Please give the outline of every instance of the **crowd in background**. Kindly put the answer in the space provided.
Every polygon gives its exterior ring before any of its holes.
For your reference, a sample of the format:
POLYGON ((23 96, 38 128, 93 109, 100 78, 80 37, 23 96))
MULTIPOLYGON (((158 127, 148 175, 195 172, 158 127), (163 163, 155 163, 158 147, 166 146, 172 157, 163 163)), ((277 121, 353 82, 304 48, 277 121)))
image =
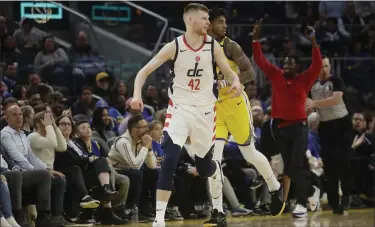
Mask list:
MULTIPOLYGON (((130 107, 131 95, 128 81, 114 78, 103 57, 92 48, 84 32, 79 32, 71 48, 65 49, 58 46, 51 35, 41 37, 33 31, 33 20, 24 18, 19 28, 12 28, 5 17, 0 17, 1 53, 0 63, 2 68, 0 88, 1 118, 1 199, 0 204, 1 226, 17 222, 20 226, 27 226, 31 219, 37 227, 50 226, 90 225, 100 222, 104 224, 126 224, 138 212, 138 222, 152 221, 154 217, 156 184, 158 172, 163 159, 162 132, 168 104, 167 83, 147 84, 143 92, 145 107, 142 113, 130 107), (120 146, 119 136, 128 138, 130 150, 120 146), (26 213, 37 213, 37 218, 27 218, 26 213), (141 147, 149 147, 153 152, 142 152, 141 147), (35 205, 36 209, 27 212, 27 205, 35 205), (144 138, 146 134, 152 137, 152 142, 144 138)), ((323 52, 333 56, 354 57, 342 64, 341 76, 345 82, 346 88, 344 98, 353 123, 351 152, 352 176, 354 183, 351 207, 361 208, 373 205, 375 160, 374 145, 375 101, 373 91, 374 59, 361 59, 361 57, 374 57, 375 29, 375 4, 371 2, 323 2, 305 3, 283 2, 283 23, 297 24, 311 23, 315 25, 318 39, 323 52)), ((234 216, 257 215, 269 215, 270 196, 264 181, 254 167, 246 162, 239 151, 237 144, 229 140, 224 151, 223 165, 225 176, 224 190, 226 211, 234 216)), ((209 213, 210 204, 206 188, 206 179, 200 177, 195 168, 194 156, 187 141, 181 154, 179 165, 174 178, 174 189, 167 213, 167 220, 206 218, 209 213)), ((310 57, 310 47, 301 34, 289 32, 276 36, 266 29, 263 33, 262 48, 268 60, 278 64, 277 58, 293 53, 301 57, 310 57)), ((260 140, 265 122, 269 119, 271 102, 269 87, 259 87, 255 81, 245 85, 245 90, 251 102, 258 150, 262 151, 260 140)), ((321 187, 324 193, 324 174, 321 168, 324 164, 319 155, 319 136, 316 131, 320 120, 313 112, 308 119, 310 129, 309 146, 306 156, 309 160, 311 172, 321 179, 321 187)), ((231 8, 229 21, 242 21, 242 12, 235 2, 225 6, 231 8)), ((251 39, 245 35, 236 38, 251 58, 251 39)), ((268 12, 263 24, 271 23, 280 16, 279 12, 268 12)), ((278 156, 273 156, 271 161, 278 176, 282 178, 282 169, 277 168, 278 156)), ((290 212, 293 203, 293 181, 286 211, 290 212)), ((157 73, 161 78, 157 81, 169 81, 163 68, 157 73)))

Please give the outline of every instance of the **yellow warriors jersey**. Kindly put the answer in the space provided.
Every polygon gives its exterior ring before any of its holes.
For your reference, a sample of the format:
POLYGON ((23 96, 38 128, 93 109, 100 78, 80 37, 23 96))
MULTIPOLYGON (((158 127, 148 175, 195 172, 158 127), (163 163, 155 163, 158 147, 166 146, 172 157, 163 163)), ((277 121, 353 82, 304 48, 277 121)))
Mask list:
MULTIPOLYGON (((228 45, 228 43, 233 42, 232 40, 227 37, 226 37, 219 42, 219 43, 221 47, 222 47, 228 62, 231 68, 237 75, 240 73, 240 69, 236 62, 229 56, 226 49, 228 45)), ((235 91, 233 91, 233 93, 229 94, 228 95, 229 86, 219 89, 219 100, 221 100, 229 98, 232 96, 235 91)), ((218 80, 225 80, 225 77, 221 71, 219 67, 216 67, 216 71, 218 76, 218 80)))
MULTIPOLYGON (((232 98, 234 91, 228 94, 229 86, 219 89, 219 98, 216 104, 216 111, 217 116, 216 123, 216 140, 228 140, 228 132, 232 135, 237 143, 242 145, 246 145, 250 144, 251 137, 254 133, 252 123, 251 107, 247 95, 243 90, 241 95, 237 97, 232 98)), ((233 41, 226 37, 218 44, 222 47, 231 68, 235 73, 240 74, 240 69, 236 62, 232 59, 230 57, 226 49, 229 43, 233 41)), ((219 68, 217 67, 218 80, 225 80, 225 77, 219 68)))

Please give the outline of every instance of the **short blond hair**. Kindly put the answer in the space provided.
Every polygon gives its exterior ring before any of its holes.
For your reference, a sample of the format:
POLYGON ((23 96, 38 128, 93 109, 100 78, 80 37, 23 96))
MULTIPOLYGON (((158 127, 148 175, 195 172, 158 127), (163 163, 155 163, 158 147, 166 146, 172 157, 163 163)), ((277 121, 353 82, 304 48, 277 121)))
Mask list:
POLYGON ((203 4, 197 3, 191 3, 187 5, 184 9, 183 18, 186 24, 187 20, 186 22, 187 16, 187 14, 191 12, 203 11, 204 12, 209 13, 209 9, 205 6, 203 4))
POLYGON ((157 120, 154 120, 149 123, 148 124, 148 130, 153 130, 156 125, 159 124, 163 127, 163 123, 161 121, 157 120))
POLYGON ((194 11, 203 11, 207 13, 209 12, 209 10, 205 5, 198 3, 191 3, 187 5, 184 9, 184 14, 194 11))

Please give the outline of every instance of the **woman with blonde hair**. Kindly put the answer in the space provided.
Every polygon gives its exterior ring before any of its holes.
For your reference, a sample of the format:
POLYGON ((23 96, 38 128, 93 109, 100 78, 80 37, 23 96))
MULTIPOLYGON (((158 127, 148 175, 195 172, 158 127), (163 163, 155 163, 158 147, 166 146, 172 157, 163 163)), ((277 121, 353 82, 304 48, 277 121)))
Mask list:
POLYGON ((63 136, 60 130, 56 125, 53 118, 52 113, 43 111, 36 114, 33 121, 35 131, 28 136, 32 150, 39 159, 46 164, 47 168, 51 173, 52 177, 51 190, 51 198, 52 222, 55 223, 67 225, 72 225, 68 222, 62 217, 63 211, 64 197, 65 193, 66 185, 65 175, 60 172, 54 170, 55 150, 61 152, 65 152, 67 148, 67 145, 63 136))
POLYGON ((22 106, 21 109, 23 116, 23 122, 22 129, 24 132, 27 137, 32 131, 34 126, 33 125, 33 119, 35 115, 35 113, 33 109, 30 105, 25 105, 27 106, 22 106))

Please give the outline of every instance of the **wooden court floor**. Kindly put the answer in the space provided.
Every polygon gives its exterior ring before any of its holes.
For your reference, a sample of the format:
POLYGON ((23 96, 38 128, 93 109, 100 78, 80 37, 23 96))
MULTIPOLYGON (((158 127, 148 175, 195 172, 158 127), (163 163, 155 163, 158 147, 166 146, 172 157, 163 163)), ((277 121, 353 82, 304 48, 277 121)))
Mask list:
MULTIPOLYGON (((250 216, 239 218, 228 218, 228 227, 334 227, 374 227, 374 209, 367 209, 363 210, 351 210, 343 215, 344 216, 333 215, 331 211, 318 212, 314 213, 309 213, 309 216, 305 219, 293 219, 290 214, 284 214, 281 216, 276 217, 266 216, 250 216)), ((195 227, 202 226, 203 220, 190 220, 188 221, 181 221, 167 222, 167 227, 195 227)), ((124 225, 123 227, 132 226, 143 227, 152 226, 151 221, 150 223, 133 225, 133 224, 124 225)))

